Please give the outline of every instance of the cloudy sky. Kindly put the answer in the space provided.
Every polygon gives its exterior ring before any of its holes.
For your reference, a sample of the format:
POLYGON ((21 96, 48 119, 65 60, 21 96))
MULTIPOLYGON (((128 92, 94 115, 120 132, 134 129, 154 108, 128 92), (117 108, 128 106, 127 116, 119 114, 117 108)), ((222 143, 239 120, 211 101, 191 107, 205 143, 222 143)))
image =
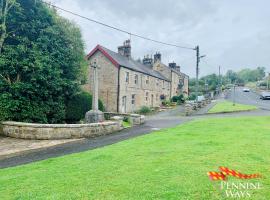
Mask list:
MULTIPOLYGON (((134 33, 162 41, 190 47, 194 47, 200 45, 201 54, 206 54, 207 56, 201 63, 200 75, 218 72, 218 66, 221 65, 223 74, 229 69, 238 70, 245 67, 254 68, 258 66, 264 66, 270 71, 270 0, 181 0, 177 1, 173 0, 77 0, 51 0, 55 5, 82 15, 134 33)), ((158 44, 132 37, 132 57, 136 59, 148 54, 153 54, 157 51, 161 52, 163 63, 175 61, 181 66, 181 70, 191 76, 195 76, 195 51, 166 46, 158 44)), ((129 36, 63 12, 59 13, 77 23, 81 28, 86 46, 86 52, 91 51, 98 43, 112 50, 116 51, 118 46, 129 36)))

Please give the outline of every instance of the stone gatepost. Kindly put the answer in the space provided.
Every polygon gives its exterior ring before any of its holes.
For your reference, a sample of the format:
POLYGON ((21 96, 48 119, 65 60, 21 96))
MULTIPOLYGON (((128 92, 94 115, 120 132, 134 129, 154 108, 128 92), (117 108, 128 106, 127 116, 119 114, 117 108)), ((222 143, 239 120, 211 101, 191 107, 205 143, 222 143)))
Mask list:
POLYGON ((88 111, 85 115, 85 119, 86 123, 95 123, 104 121, 104 113, 98 109, 98 67, 96 61, 94 61, 91 65, 91 66, 93 69, 93 76, 92 93, 92 110, 88 111))

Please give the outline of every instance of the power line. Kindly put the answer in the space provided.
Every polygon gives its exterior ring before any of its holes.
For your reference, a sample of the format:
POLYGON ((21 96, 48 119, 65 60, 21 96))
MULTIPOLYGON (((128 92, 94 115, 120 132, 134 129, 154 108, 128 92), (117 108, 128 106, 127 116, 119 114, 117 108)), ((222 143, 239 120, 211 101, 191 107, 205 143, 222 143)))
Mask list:
POLYGON ((99 21, 84 16, 68 10, 62 8, 51 4, 51 3, 46 2, 42 0, 40 1, 50 6, 52 6, 57 9, 73 15, 84 19, 92 22, 115 30, 129 35, 132 36, 146 40, 157 43, 169 46, 185 49, 192 50, 197 50, 191 47, 182 46, 175 44, 165 42, 156 40, 151 38, 136 34, 119 28, 114 26, 109 25, 99 21))

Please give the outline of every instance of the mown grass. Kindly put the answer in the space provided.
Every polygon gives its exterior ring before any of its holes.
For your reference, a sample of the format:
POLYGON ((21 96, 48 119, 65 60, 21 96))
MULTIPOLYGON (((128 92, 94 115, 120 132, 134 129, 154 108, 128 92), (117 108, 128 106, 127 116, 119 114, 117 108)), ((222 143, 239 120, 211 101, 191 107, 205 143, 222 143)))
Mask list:
MULTIPOLYGON (((208 179, 207 172, 217 170, 219 166, 226 166, 244 173, 260 173, 265 177, 258 180, 247 180, 253 182, 260 182, 263 186, 262 190, 251 190, 251 199, 270 200, 270 147, 270 117, 244 117, 240 118, 213 118, 194 121, 177 127, 159 131, 109 146, 86 152, 74 154, 17 167, 0 170, 0 199, 105 199, 139 199, 193 199, 197 200, 214 199, 225 199, 223 191, 219 188, 220 182, 213 182, 208 179)), ((231 182, 237 179, 229 177, 231 182)))
POLYGON ((232 112, 247 111, 256 110, 257 108, 256 106, 240 104, 236 103, 234 104, 233 102, 227 101, 223 101, 219 102, 212 108, 207 112, 210 113, 228 113, 232 112))

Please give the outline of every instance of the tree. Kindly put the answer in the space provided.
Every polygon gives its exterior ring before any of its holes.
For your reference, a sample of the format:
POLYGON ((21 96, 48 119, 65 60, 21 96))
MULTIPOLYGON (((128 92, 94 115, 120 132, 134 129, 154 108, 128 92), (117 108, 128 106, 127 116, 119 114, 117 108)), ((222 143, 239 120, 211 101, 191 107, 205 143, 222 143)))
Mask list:
POLYGON ((6 24, 9 12, 13 7, 17 7, 19 5, 16 2, 16 0, 1 0, 0 9, 0 55, 2 51, 2 48, 4 41, 8 35, 12 33, 12 31, 8 32, 7 33, 7 29, 6 24))
POLYGON ((226 76, 230 83, 235 83, 237 79, 237 73, 231 70, 228 70, 226 74, 226 76))
POLYGON ((87 66, 84 57, 84 47, 79 29, 76 25, 57 15, 56 11, 48 7, 38 0, 17 0, 20 9, 11 9, 6 21, 6 28, 7 32, 15 30, 13 34, 7 36, 3 45, 0 60, 0 108, 5 111, 4 120, 10 120, 31 122, 52 123, 57 123, 62 122, 65 117, 65 104, 72 96, 79 92, 79 84, 83 66, 87 66))

